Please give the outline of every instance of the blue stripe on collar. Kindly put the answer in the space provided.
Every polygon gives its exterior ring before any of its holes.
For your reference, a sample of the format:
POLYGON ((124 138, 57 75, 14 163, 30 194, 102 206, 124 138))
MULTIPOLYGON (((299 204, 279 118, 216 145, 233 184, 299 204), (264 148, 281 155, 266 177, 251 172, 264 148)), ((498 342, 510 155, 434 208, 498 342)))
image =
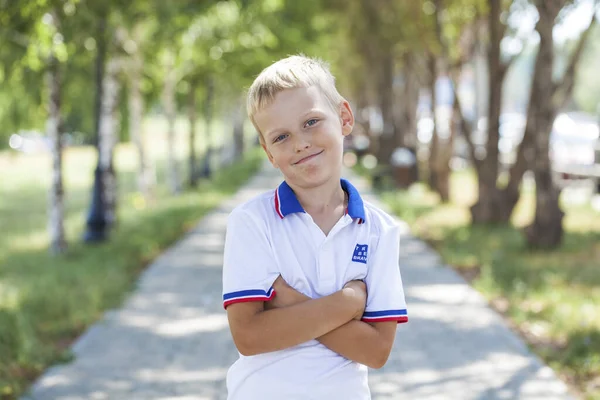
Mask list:
POLYGON ((280 185, 276 192, 276 208, 278 212, 282 218, 292 213, 305 212, 303 208, 300 204, 295 194, 291 188, 284 180, 280 185))
MULTIPOLYGON (((293 213, 305 212, 292 189, 284 180, 276 190, 275 195, 275 207, 276 211, 281 218, 293 213)), ((340 179, 341 186, 348 194, 348 213, 352 219, 359 218, 361 223, 364 223, 365 219, 365 213, 363 201, 357 189, 345 179, 340 179)))
POLYGON ((360 223, 364 223, 365 219, 365 211, 363 201, 358 191, 349 181, 345 179, 341 179, 341 185, 344 190, 348 193, 348 214, 353 218, 360 218, 360 223))

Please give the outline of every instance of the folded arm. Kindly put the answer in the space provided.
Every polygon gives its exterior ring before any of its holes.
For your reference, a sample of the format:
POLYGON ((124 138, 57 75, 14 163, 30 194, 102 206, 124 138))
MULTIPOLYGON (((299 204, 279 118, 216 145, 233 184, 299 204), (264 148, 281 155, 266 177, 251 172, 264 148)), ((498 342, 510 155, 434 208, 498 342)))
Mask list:
POLYGON ((394 341, 397 324, 395 321, 371 323, 353 320, 330 332, 316 339, 333 351, 351 360, 368 366, 377 369, 384 366, 390 354, 394 341))
POLYGON ((249 302, 232 304, 227 307, 227 314, 232 335, 237 348, 244 355, 253 355, 285 349, 322 336, 361 315, 364 310, 365 299, 362 293, 352 288, 346 288, 323 298, 307 300, 284 308, 269 309, 265 310, 265 302, 249 302))
MULTIPOLYGON (((359 320, 362 313, 350 321, 316 338, 321 343, 331 350, 351 360, 376 369, 380 368, 386 363, 392 348, 395 337, 397 322, 393 321, 368 323, 359 320)), ((289 309, 295 305, 314 300, 290 287, 281 278, 274 283, 277 294, 273 302, 265 303, 267 308, 282 307, 281 309, 289 309)), ((351 281, 345 286, 361 292, 366 296, 366 288, 363 282, 351 281)))

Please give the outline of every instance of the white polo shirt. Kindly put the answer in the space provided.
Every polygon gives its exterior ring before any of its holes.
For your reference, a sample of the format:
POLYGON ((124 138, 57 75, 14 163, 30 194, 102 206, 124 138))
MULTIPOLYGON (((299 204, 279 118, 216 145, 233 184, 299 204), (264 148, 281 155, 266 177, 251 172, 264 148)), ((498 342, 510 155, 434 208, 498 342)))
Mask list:
MULTIPOLYGON (((399 226, 389 215, 367 202, 363 202, 357 190, 348 181, 341 179, 341 185, 348 194, 348 207, 345 214, 326 236, 303 209, 289 185, 284 181, 277 189, 258 196, 234 209, 228 219, 223 266, 223 295, 224 307, 238 302, 268 301, 276 295, 272 285, 280 274, 291 287, 312 298, 323 297, 338 291, 350 280, 364 279, 368 293, 363 322, 389 321, 408 322, 407 312, 399 267, 399 226)), ((366 366, 349 360, 314 340, 287 349, 251 356, 240 356, 227 373, 228 400, 307 400, 370 400, 366 366)))

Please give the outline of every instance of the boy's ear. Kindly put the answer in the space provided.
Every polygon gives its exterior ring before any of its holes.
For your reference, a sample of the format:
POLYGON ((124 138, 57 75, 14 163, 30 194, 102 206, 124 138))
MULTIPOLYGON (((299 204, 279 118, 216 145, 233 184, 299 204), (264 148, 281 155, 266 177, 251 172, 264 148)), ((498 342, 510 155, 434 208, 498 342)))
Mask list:
POLYGON ((345 99, 341 106, 340 112, 340 116, 342 127, 342 132, 343 136, 347 136, 352 132, 353 128, 355 122, 353 113, 349 104, 345 99))

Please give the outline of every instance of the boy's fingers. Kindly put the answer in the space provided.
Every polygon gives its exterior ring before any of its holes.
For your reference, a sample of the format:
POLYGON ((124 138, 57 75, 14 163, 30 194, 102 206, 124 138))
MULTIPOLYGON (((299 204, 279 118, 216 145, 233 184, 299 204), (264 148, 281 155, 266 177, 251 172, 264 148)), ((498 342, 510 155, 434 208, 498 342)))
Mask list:
POLYGON ((353 280, 346 283, 345 287, 350 286, 352 286, 360 288, 365 291, 366 291, 366 285, 364 281, 360 280, 353 280))

